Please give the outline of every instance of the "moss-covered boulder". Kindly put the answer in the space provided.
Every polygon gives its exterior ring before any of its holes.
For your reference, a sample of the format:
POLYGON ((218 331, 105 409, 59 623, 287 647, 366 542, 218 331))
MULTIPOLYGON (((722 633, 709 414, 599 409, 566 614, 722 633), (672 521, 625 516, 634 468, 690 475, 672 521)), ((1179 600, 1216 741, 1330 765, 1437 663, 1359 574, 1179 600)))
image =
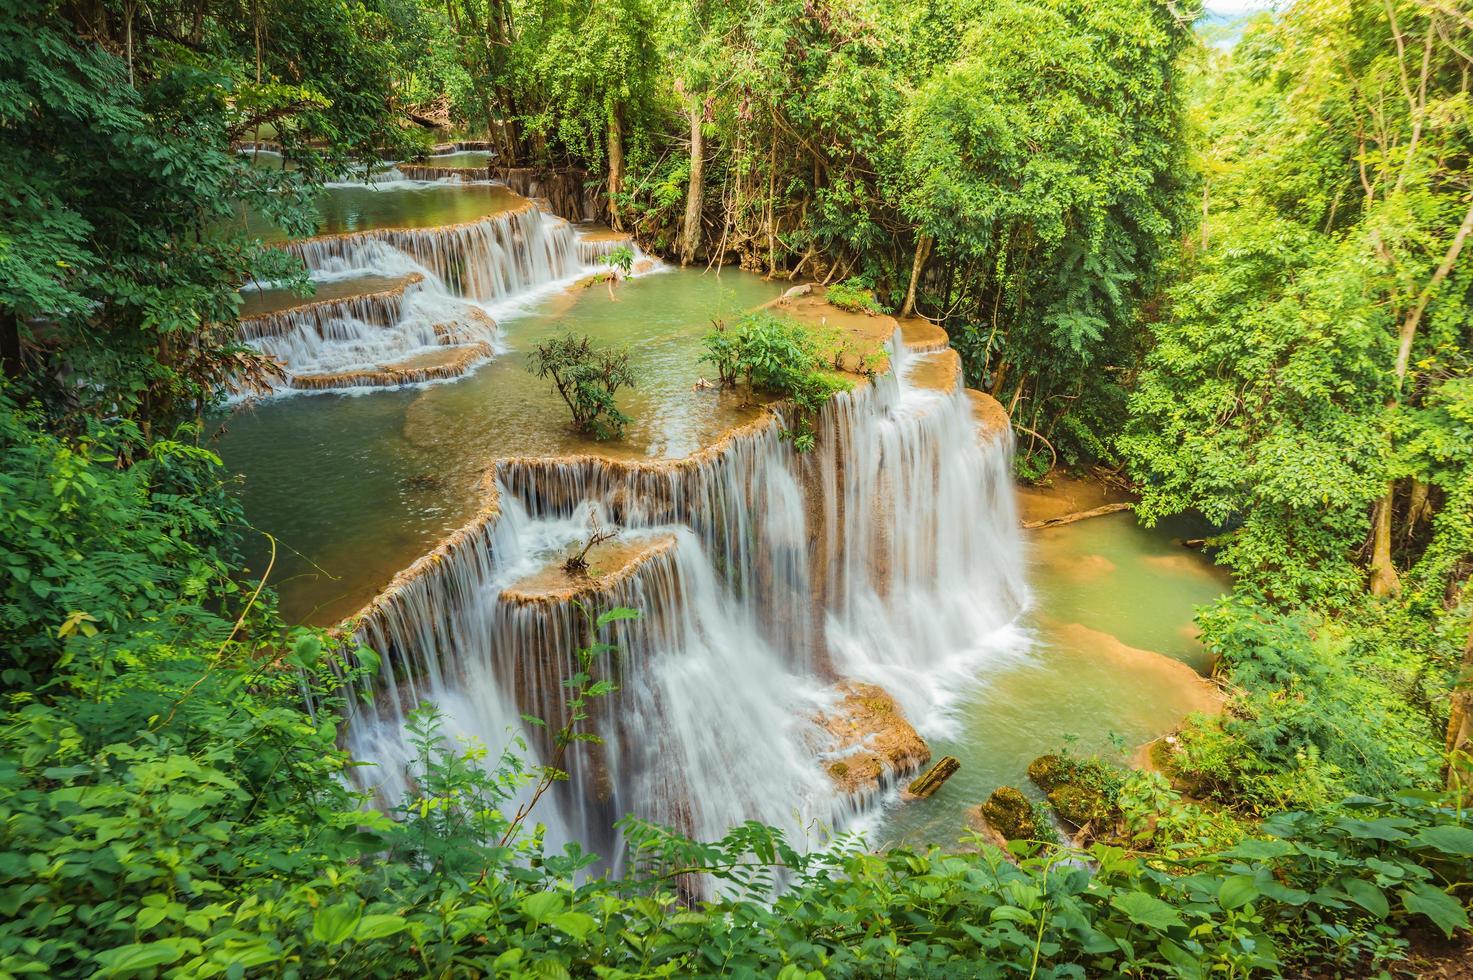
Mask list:
POLYGON ((994 791, 980 809, 981 815, 991 827, 1008 840, 1044 840, 1050 838, 1040 821, 1033 805, 1021 791, 1011 786, 1002 786, 994 791))
POLYGON ((1028 777, 1046 793, 1070 781, 1072 777, 1074 764, 1059 754, 1047 754, 1035 758, 1029 765, 1027 771, 1028 777))
POLYGON ((1076 784, 1063 784, 1048 793, 1049 802, 1059 816, 1076 827, 1082 827, 1090 823, 1096 827, 1112 819, 1114 809, 1100 792, 1076 784))
POLYGON ((1028 775, 1045 793, 1051 807, 1060 818, 1077 828, 1089 827, 1092 838, 1108 837, 1110 828, 1119 823, 1120 813, 1114 801, 1121 781, 1119 771, 1097 759, 1072 757, 1059 754, 1047 754, 1033 759, 1028 768, 1028 775))

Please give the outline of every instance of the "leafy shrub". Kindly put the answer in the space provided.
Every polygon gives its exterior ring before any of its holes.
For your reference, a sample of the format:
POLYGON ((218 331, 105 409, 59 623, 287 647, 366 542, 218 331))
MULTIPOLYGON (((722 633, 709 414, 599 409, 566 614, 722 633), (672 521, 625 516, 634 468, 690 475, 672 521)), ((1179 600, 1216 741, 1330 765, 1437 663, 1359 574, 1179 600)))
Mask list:
POLYGON ((596 349, 589 337, 570 334, 546 340, 534 347, 528 368, 539 378, 552 378, 553 385, 572 415, 574 427, 580 432, 597 440, 622 438, 625 426, 631 419, 617 408, 615 396, 619 389, 636 385, 628 349, 596 349))
POLYGON ((878 300, 869 281, 861 278, 853 277, 826 287, 825 298, 830 304, 850 312, 861 312, 873 315, 884 314, 890 312, 878 300))
POLYGON ((704 352, 697 362, 711 364, 716 370, 719 384, 724 387, 734 387, 737 383, 741 373, 742 346, 740 329, 730 329, 723 320, 712 319, 712 331, 707 333, 703 339, 704 352))
POLYGON ((1200 720, 1181 734, 1168 764, 1173 774, 1196 792, 1265 812, 1291 807, 1320 808, 1352 793, 1383 795, 1409 785, 1425 785, 1436 777, 1440 746, 1427 736, 1428 718, 1388 683, 1377 662, 1352 642, 1344 626, 1307 612, 1279 612, 1247 598, 1226 599, 1198 615, 1204 642, 1215 653, 1234 694, 1226 718, 1200 720))
POLYGON ((833 395, 850 387, 846 380, 823 370, 824 362, 815 339, 804 325, 766 311, 760 311, 744 316, 733 329, 719 322, 703 340, 705 351, 699 361, 714 365, 722 384, 732 386, 741 378, 754 390, 789 399, 793 405, 794 422, 785 432, 798 452, 808 452, 814 445, 813 422, 821 408, 833 395))
POLYGON ((630 275, 635 257, 633 249, 629 244, 621 244, 603 257, 603 262, 612 269, 616 269, 625 276, 630 275))

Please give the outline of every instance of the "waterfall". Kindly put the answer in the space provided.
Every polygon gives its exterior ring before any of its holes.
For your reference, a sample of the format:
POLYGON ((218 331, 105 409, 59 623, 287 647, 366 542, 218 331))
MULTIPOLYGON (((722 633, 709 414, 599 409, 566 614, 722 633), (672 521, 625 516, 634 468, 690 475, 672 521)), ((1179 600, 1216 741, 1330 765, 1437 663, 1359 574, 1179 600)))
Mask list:
POLYGON ((905 384, 906 375, 940 353, 908 357, 895 367, 899 382, 884 385, 886 411, 864 411, 851 397, 838 400, 821 464, 827 486, 823 497, 836 509, 825 525, 823 564, 835 572, 825 591, 825 638, 836 673, 876 684, 891 692, 918 726, 941 713, 987 657, 1015 656, 1026 649, 1011 627, 1026 600, 1019 524, 1012 489, 1011 454, 1005 446, 978 444, 971 403, 962 390, 940 392, 905 384))
POLYGON ((380 327, 392 327, 403 315, 406 289, 421 284, 425 279, 420 273, 412 273, 404 283, 394 288, 344 297, 305 303, 288 309, 241 318, 239 334, 241 341, 253 342, 301 331, 312 331, 323 337, 332 332, 336 321, 351 320, 380 327))
POLYGON ((529 204, 462 224, 413 229, 378 229, 312 238, 290 243, 285 248, 302 258, 311 273, 365 267, 377 253, 373 247, 387 245, 412 259, 446 286, 453 295, 492 303, 570 275, 578 269, 576 237, 570 223, 546 214, 529 204))
MULTIPOLYGON (((619 687, 596 706, 593 725, 605 744, 577 749, 566 762, 571 779, 542 802, 549 827, 619 860, 612 822, 628 812, 708 840, 749 818, 782 827, 798 845, 817 846, 874 802, 876 791, 841 791, 822 766, 832 740, 818 720, 845 678, 878 683, 892 693, 923 732, 943 727, 949 702, 991 659, 1018 655, 1024 648, 1012 623, 1026 600, 1019 535, 1010 490, 1010 437, 1005 426, 980 433, 969 392, 928 389, 907 379, 925 360, 897 348, 893 373, 829 402, 818 421, 819 447, 800 457, 780 437, 781 420, 768 416, 735 430, 716 446, 683 460, 630 462, 592 458, 503 460, 481 515, 398 578, 358 620, 358 638, 385 658, 369 704, 349 720, 345 738, 355 757, 373 762, 377 791, 390 800, 404 788, 403 713, 424 697, 441 706, 453 732, 475 734, 494 750, 517 732, 545 757, 546 739, 520 722, 523 712, 559 724, 576 651, 586 635, 572 597, 600 609, 622 604, 642 611, 640 620, 613 624, 611 639, 621 650, 598 665, 619 687), (538 592, 524 583, 587 533, 590 520, 619 528, 629 552, 604 575, 572 590, 538 592)), ((891 772, 881 790, 905 774, 891 772)))
POLYGON ((301 257, 316 281, 341 283, 366 276, 406 279, 402 286, 303 305, 241 320, 240 338, 288 366, 287 388, 329 390, 370 385, 391 385, 458 376, 495 353, 498 337, 491 304, 525 300, 531 292, 583 271, 576 234, 569 223, 528 205, 459 225, 419 229, 379 229, 308 239, 283 246, 301 257))

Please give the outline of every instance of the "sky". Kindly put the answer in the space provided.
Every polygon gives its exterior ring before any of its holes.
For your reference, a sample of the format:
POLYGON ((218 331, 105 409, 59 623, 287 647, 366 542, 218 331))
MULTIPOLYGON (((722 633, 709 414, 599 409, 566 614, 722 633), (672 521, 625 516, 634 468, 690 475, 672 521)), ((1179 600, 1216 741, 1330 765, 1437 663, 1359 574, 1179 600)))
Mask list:
POLYGON ((1206 0, 1205 7, 1210 13, 1229 15, 1237 15, 1259 10, 1269 9, 1275 5, 1271 0, 1206 0))

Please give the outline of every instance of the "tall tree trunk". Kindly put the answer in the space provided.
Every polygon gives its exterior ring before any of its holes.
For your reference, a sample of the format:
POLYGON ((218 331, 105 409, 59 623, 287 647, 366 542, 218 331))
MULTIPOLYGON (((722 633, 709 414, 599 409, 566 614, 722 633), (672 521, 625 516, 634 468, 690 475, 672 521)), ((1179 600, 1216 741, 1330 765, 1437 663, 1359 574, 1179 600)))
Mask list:
POLYGON ((1448 787, 1454 789, 1473 790, 1473 630, 1470 630, 1464 652, 1460 682, 1454 689, 1447 732, 1446 748, 1448 755, 1446 778, 1448 787))
POLYGON ((692 93, 688 107, 691 140, 689 182, 680 252, 681 265, 686 265, 693 262, 700 245, 703 202, 704 147, 702 126, 704 121, 704 96, 700 93, 692 93))
POLYGON ((932 247, 932 239, 924 233, 918 233, 911 274, 906 296, 899 314, 902 318, 914 315, 918 285, 924 266, 932 247))
POLYGON ((1391 558, 1392 520, 1394 504, 1394 483, 1376 504, 1373 510, 1372 531, 1372 547, 1370 591, 1377 596, 1395 595, 1400 593, 1400 580, 1391 558))
POLYGON ((609 117, 608 142, 608 180, 607 184, 608 206, 611 227, 618 232, 623 230, 622 220, 617 199, 623 190, 622 183, 624 171, 624 152, 622 127, 619 108, 615 107, 609 117))
POLYGON ((1409 538, 1413 536, 1418 526, 1431 517, 1432 511, 1430 500, 1430 484, 1414 478, 1410 482, 1408 505, 1404 533, 1409 538))
MULTIPOLYGON (((1420 321, 1437 290, 1453 269, 1468 237, 1473 231, 1473 206, 1470 206, 1444 257, 1403 322, 1399 332, 1397 357, 1395 364, 1395 392, 1387 406, 1393 409, 1399 401, 1410 362, 1411 353, 1420 321)), ((1375 596, 1399 593, 1399 578, 1391 556, 1391 522, 1394 492, 1394 483, 1377 503, 1374 515, 1370 589, 1375 596)))

